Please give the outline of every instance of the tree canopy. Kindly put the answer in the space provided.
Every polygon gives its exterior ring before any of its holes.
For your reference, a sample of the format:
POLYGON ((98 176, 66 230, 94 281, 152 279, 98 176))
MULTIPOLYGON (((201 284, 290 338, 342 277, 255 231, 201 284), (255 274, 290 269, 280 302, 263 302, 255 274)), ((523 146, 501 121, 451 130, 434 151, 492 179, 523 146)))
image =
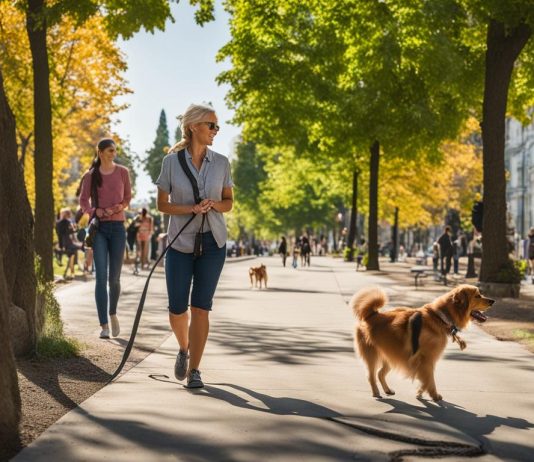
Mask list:
MULTIPOLYGON (((89 166, 95 154, 95 145, 99 138, 111 133, 111 118, 125 107, 116 103, 116 97, 130 92, 122 75, 126 69, 126 61, 116 44, 108 36, 101 17, 95 16, 82 25, 77 27, 72 19, 65 18, 59 23, 49 28, 48 40, 52 102, 54 153, 53 189, 55 203, 64 204, 73 198, 81 173, 89 166)), ((28 194, 31 203, 35 205, 34 135, 33 116, 33 96, 31 56, 27 36, 19 26, 24 20, 23 12, 3 1, 0 5, 0 53, 5 80, 6 92, 16 118, 20 161, 23 166, 28 194)))

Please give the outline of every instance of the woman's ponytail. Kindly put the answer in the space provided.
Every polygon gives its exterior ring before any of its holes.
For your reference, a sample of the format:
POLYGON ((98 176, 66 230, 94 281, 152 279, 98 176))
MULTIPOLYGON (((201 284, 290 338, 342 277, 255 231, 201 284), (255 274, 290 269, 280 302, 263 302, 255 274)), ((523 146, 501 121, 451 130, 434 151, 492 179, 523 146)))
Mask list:
POLYGON ((114 140, 110 138, 105 138, 100 140, 96 148, 96 155, 94 159, 90 169, 91 173, 91 196, 92 206, 96 203, 98 191, 97 188, 102 186, 102 175, 100 171, 101 160, 99 154, 102 151, 111 146, 115 146, 114 140))
MULTIPOLYGON (((192 134, 191 129, 189 126, 185 126, 185 128, 182 124, 183 129, 182 132, 182 139, 169 149, 169 152, 177 152, 183 149, 188 147, 191 143, 192 136, 190 135, 192 134)), ((183 119, 183 116, 179 116, 178 119, 179 119, 181 123, 183 119)))

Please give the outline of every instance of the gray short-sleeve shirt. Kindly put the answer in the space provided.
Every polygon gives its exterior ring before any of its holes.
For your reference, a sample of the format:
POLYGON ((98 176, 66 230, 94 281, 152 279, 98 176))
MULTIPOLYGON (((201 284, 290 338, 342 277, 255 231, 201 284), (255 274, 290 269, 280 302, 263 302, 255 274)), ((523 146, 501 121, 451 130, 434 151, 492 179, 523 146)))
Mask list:
MULTIPOLYGON (((222 190, 226 187, 233 187, 233 182, 231 176, 230 163, 226 157, 207 148, 207 152, 199 172, 193 164, 191 155, 186 148, 186 161, 194 177, 196 178, 201 198, 217 201, 222 200, 222 190)), ((157 187, 170 194, 170 203, 185 205, 195 205, 193 190, 190 182, 179 162, 176 152, 171 152, 164 157, 161 172, 156 182, 157 187)), ((227 232, 225 220, 223 214, 212 209, 207 214, 204 226, 204 232, 211 231, 219 247, 223 247, 227 239, 227 232)), ((199 231, 202 219, 199 214, 185 229, 172 245, 173 248, 181 252, 188 253, 193 253, 195 234, 199 231)), ((168 236, 169 242, 173 239, 186 222, 190 219, 190 214, 184 215, 171 215, 168 230, 168 236)))

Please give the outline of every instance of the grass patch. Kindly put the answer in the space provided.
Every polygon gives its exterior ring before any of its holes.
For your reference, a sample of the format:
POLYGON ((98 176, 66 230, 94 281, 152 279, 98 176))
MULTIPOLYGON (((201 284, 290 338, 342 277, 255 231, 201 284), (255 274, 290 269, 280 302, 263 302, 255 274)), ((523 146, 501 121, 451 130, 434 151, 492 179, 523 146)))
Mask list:
POLYGON ((37 342, 37 356, 47 358, 66 358, 78 356, 81 350, 81 344, 76 339, 64 336, 63 324, 60 314, 60 306, 53 292, 54 286, 52 282, 45 281, 39 260, 36 260, 37 292, 42 296, 45 307, 45 314, 43 330, 37 342))
POLYGON ((37 347, 37 354, 39 357, 48 359, 55 358, 70 358, 79 356, 81 349, 80 343, 75 339, 68 337, 64 337, 62 338, 43 335, 39 340, 37 347))
POLYGON ((530 343, 534 345, 534 333, 531 332, 527 330, 521 329, 517 329, 513 331, 513 335, 515 339, 524 341, 525 342, 530 343))

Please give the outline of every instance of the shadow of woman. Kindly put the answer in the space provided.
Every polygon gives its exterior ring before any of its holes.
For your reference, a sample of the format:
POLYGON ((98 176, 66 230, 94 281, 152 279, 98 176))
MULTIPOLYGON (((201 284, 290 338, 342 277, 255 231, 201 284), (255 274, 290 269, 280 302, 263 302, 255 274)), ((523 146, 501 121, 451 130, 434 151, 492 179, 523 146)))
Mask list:
POLYGON ((215 383, 205 386, 200 395, 221 400, 240 408, 278 415, 294 415, 308 417, 325 418, 338 417, 342 416, 338 412, 324 406, 302 399, 287 397, 275 397, 242 387, 234 384, 222 383, 215 383), (252 398, 250 400, 219 387, 225 387, 233 389, 246 394, 252 398), (252 404, 252 400, 259 401, 260 405, 252 404))

